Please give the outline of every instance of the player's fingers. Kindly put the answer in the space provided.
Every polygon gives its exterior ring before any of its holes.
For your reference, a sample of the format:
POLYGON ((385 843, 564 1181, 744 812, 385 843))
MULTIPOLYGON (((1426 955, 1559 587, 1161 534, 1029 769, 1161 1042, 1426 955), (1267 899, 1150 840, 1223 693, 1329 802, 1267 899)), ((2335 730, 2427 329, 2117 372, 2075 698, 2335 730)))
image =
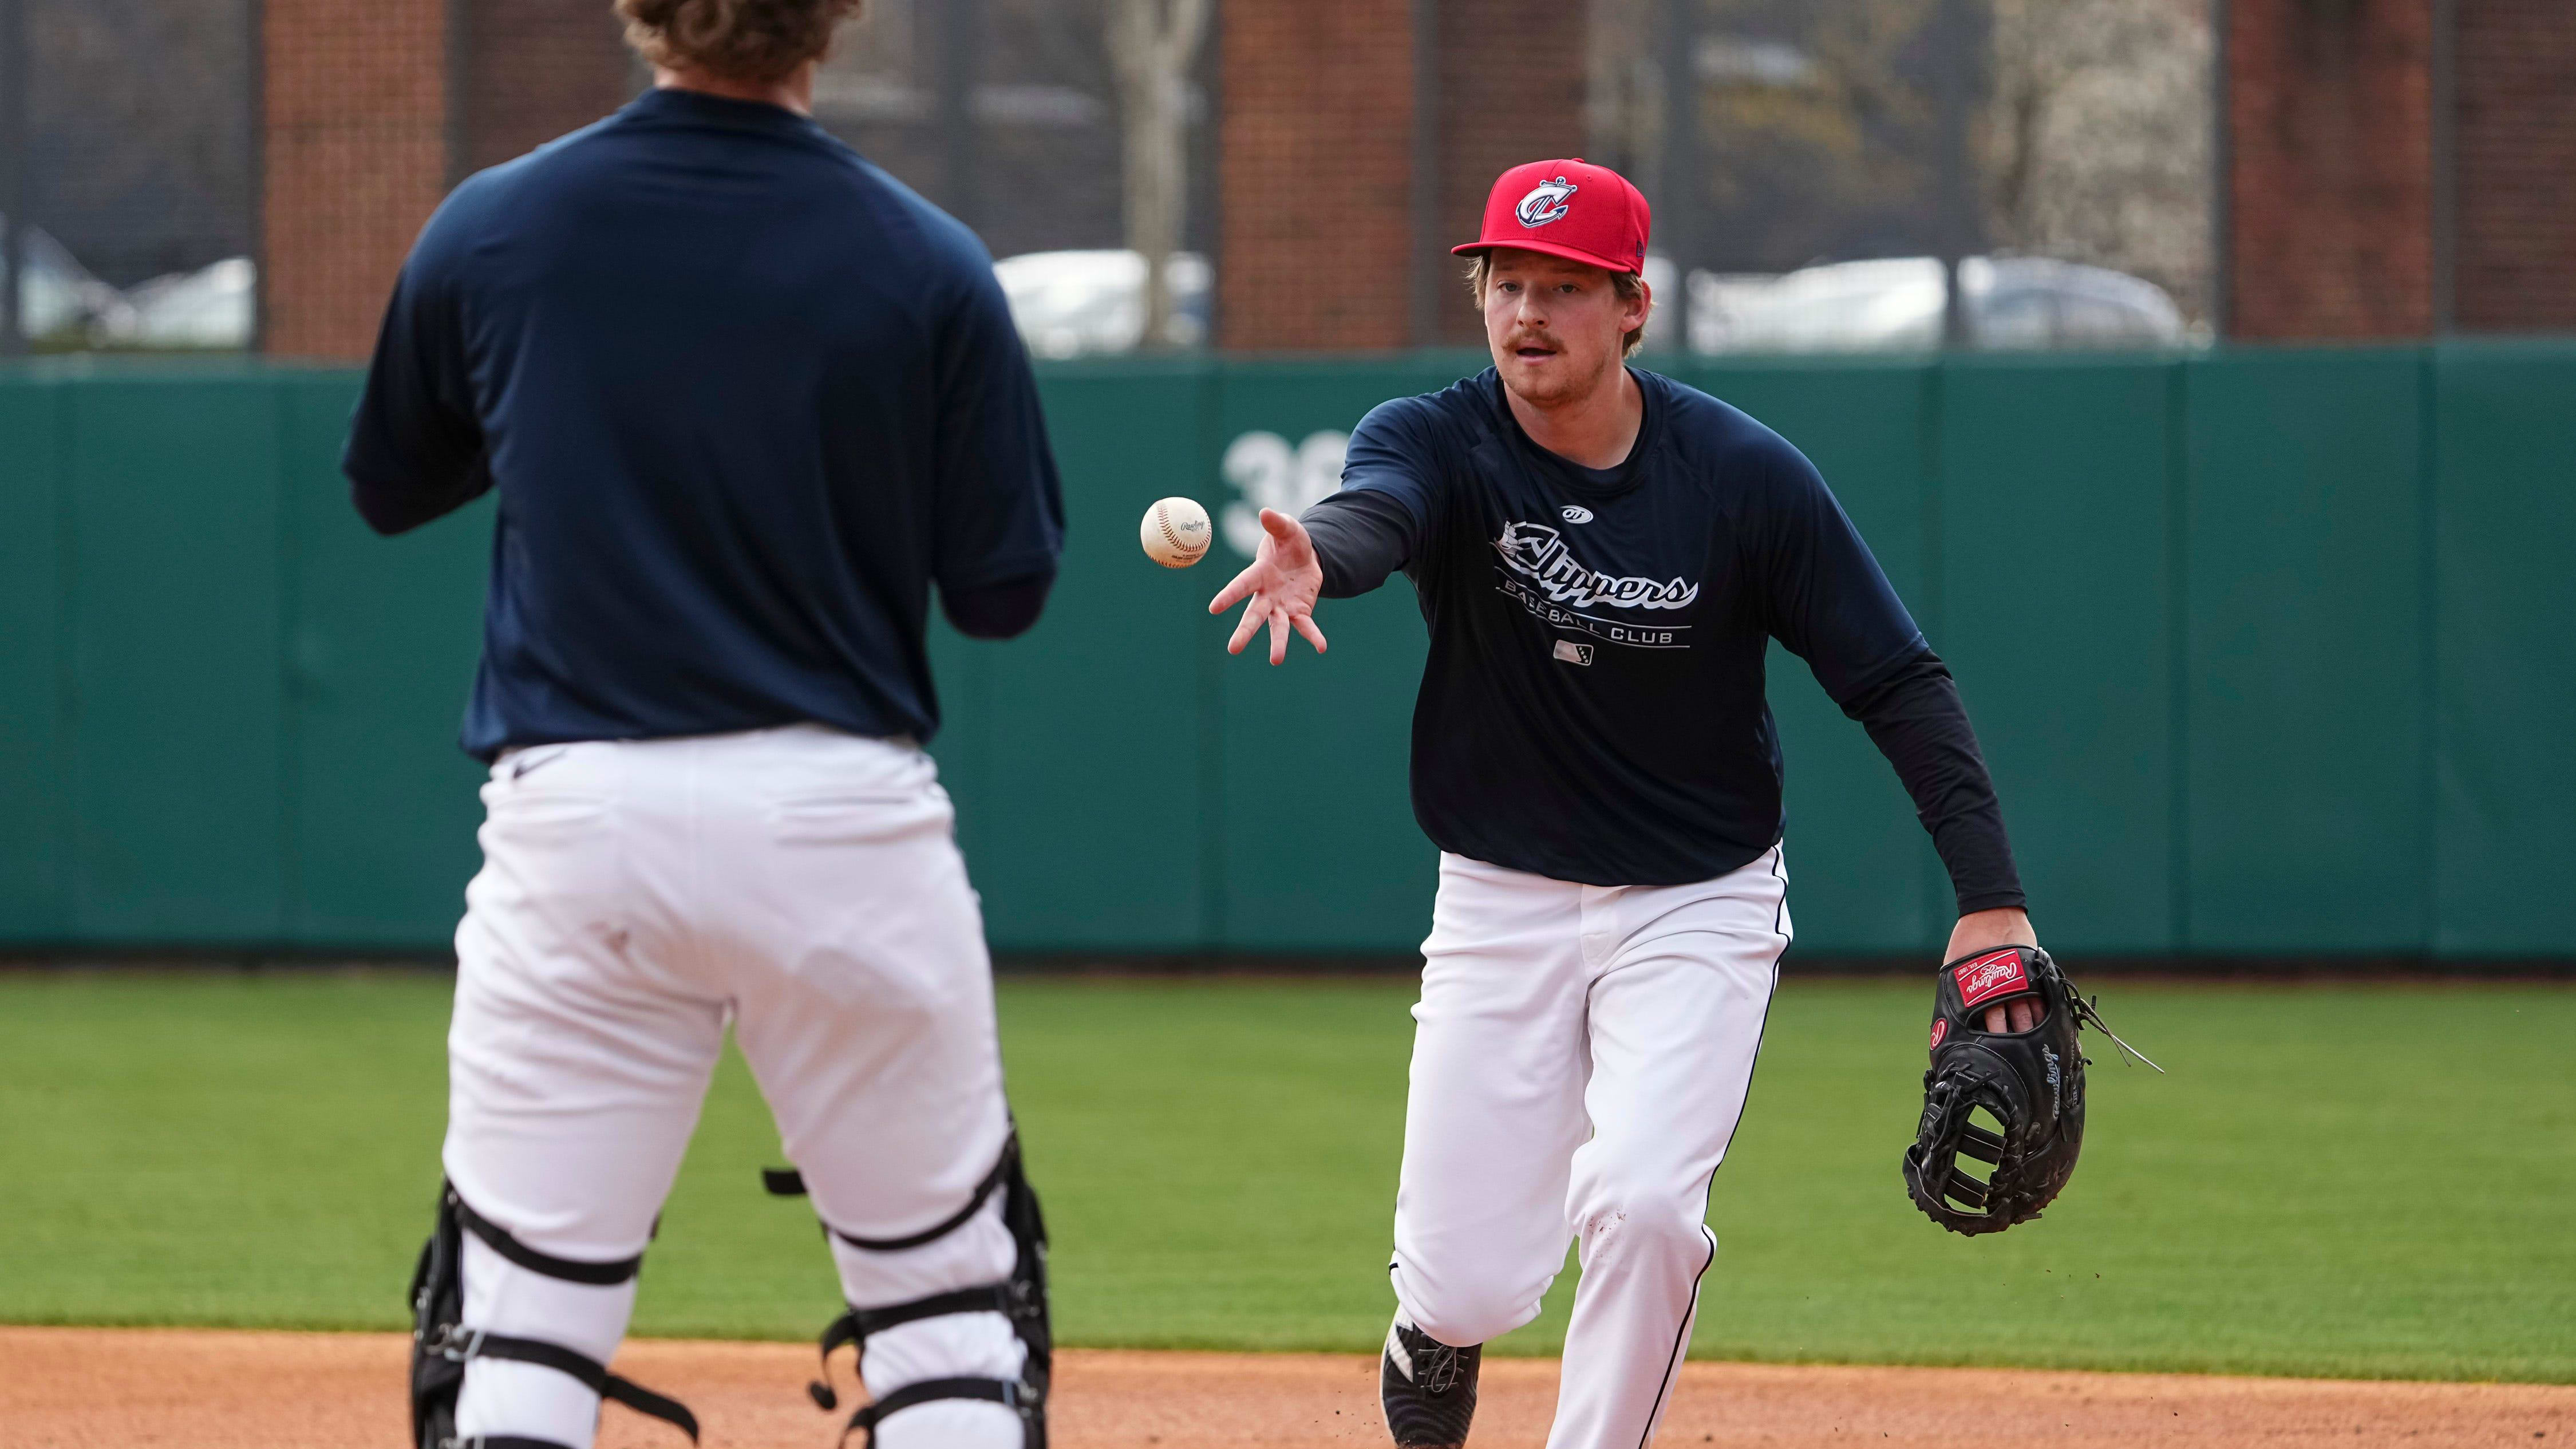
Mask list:
POLYGON ((1255 577, 1259 570, 1257 564, 1241 571, 1215 595, 1209 606, 1210 614, 1218 614, 1255 591, 1257 584, 1255 577))
POLYGON ((1297 630, 1312 646, 1318 654, 1325 652, 1327 647, 1325 637, 1313 621, 1310 614, 1291 614, 1291 621, 1297 630))
POLYGON ((1284 663, 1289 632, 1288 617, 1284 609, 1274 609, 1269 613, 1268 624, 1270 645, 1269 662, 1275 666, 1284 663))
POLYGON ((2036 1025, 2039 1013, 2038 1002, 2025 998, 2009 1003, 2013 1031, 2027 1031, 2036 1025))
POLYGON ((1263 547, 1265 556, 1277 558, 1290 568, 1301 567, 1313 554, 1311 541, 1299 520, 1278 510, 1264 509, 1259 517, 1265 532, 1263 547))
POLYGON ((1985 1030, 1990 1033, 2001 1033, 2007 1030, 2007 1020, 2005 1008, 2001 1005, 1987 1008, 1983 1014, 1985 1030))
POLYGON ((1240 654, 1257 632, 1265 613, 1262 597, 1256 594, 1245 606, 1232 633, 1226 649, 1231 654, 1240 654))

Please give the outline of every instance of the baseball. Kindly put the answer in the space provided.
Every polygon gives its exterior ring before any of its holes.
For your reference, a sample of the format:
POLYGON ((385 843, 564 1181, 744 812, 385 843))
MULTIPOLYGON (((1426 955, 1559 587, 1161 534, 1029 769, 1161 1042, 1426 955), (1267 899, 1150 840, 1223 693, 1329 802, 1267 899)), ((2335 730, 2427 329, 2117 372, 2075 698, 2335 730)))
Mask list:
POLYGON ((1139 529, 1145 555, 1164 567, 1177 569, 1192 566, 1208 551, 1213 538, 1209 515, 1197 501, 1184 497, 1169 497, 1156 501, 1145 514, 1139 529))

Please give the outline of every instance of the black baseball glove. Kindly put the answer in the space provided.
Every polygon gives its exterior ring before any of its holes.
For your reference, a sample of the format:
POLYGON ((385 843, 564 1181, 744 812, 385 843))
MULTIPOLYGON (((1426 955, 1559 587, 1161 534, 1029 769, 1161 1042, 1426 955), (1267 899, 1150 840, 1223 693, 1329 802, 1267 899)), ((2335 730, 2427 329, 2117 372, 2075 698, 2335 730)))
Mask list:
POLYGON ((2034 947, 2010 947, 1978 953, 1945 966, 1937 977, 1925 1103, 1916 1141, 1904 1152, 1902 1172, 1910 1197, 1923 1212, 1946 1229, 1966 1236, 1999 1231, 2039 1216, 2071 1177, 2080 1149, 2084 1124, 2086 1060, 2077 1043, 2079 1024, 2110 1034, 2090 1002, 2079 996, 2047 953, 2034 947), (1986 1009, 2031 999, 2040 1014, 2022 1031, 1988 1031, 1986 1009), (1982 1181, 1962 1170, 1962 1156, 1988 1165, 1992 1171, 1982 1181), (1992 1118, 1999 1132, 1970 1119, 1978 1108, 1992 1118))

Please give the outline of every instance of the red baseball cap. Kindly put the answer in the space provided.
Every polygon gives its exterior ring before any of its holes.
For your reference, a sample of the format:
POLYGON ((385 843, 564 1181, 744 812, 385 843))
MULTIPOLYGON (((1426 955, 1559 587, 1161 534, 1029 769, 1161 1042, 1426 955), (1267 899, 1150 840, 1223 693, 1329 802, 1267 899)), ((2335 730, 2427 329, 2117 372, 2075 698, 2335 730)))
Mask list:
POLYGON ((1650 230, 1650 208, 1638 189, 1613 170, 1574 158, 1527 163, 1504 171, 1488 195, 1479 239, 1453 248, 1453 254, 1466 254, 1498 247, 1527 249, 1624 273, 1642 273, 1650 230))

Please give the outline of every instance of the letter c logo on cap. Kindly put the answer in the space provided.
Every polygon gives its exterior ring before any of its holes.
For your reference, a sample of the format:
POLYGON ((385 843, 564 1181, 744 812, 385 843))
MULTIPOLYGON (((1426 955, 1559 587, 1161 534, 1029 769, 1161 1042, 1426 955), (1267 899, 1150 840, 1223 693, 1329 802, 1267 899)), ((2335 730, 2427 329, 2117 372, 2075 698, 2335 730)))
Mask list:
POLYGON ((1569 198, 1580 188, 1560 176, 1542 182, 1523 197, 1515 206, 1515 216, 1523 227, 1534 229, 1563 218, 1570 210, 1569 198))

